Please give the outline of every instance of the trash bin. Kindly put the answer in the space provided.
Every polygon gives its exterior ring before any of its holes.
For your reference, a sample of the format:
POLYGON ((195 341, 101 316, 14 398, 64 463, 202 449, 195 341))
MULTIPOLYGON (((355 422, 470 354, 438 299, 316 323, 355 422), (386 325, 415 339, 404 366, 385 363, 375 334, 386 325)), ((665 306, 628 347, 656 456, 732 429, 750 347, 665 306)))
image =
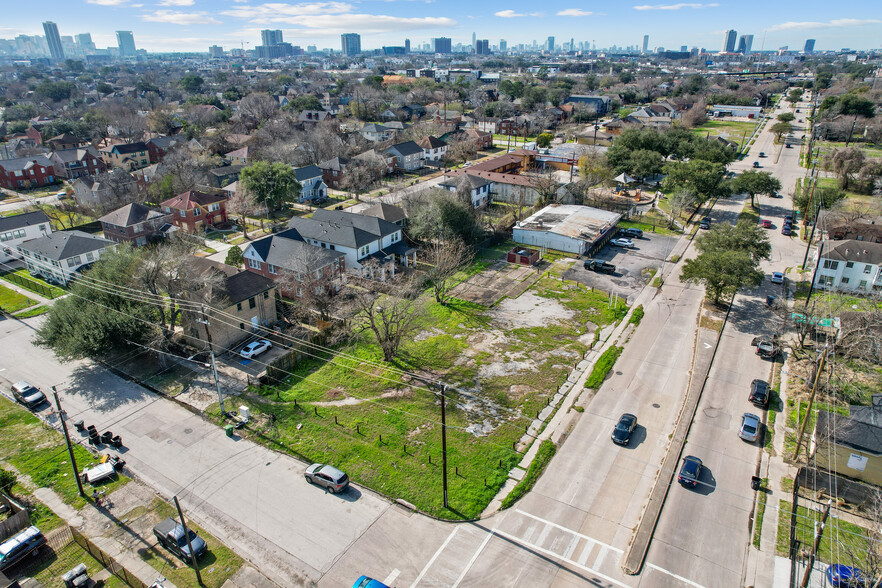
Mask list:
POLYGON ((85 425, 83 419, 79 419, 73 422, 74 426, 77 431, 82 432, 85 430, 85 425))
POLYGON ((756 491, 760 490, 761 484, 761 478, 757 476, 752 476, 751 479, 751 489, 755 491, 756 491))
POLYGON ((234 425, 226 425, 225 428, 226 435, 229 437, 233 436, 234 429, 234 425))

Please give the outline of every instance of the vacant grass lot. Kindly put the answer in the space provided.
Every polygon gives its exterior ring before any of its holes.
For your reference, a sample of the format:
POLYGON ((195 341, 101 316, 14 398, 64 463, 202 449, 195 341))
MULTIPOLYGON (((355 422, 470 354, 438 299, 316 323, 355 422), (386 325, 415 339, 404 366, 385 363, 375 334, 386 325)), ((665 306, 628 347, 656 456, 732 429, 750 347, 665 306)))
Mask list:
POLYGON ((0 309, 8 313, 14 313, 34 305, 36 302, 14 290, 0 285, 0 309))
POLYGON ((700 126, 693 129, 694 134, 713 137, 721 136, 740 145, 749 138, 757 126, 758 122, 735 121, 725 120, 709 120, 700 126))
MULTIPOLYGON (((449 519, 476 517, 494 496, 521 455, 512 449, 533 419, 555 393, 595 339, 592 330, 621 318, 627 310, 623 303, 611 308, 607 296, 573 282, 563 282, 552 270, 516 299, 504 299, 491 309, 455 299, 446 306, 436 303, 428 292, 423 295, 425 311, 419 331, 405 343, 396 365, 385 364, 374 340, 364 336, 334 350, 339 354, 332 362, 322 356, 301 362, 286 382, 276 388, 255 390, 244 398, 255 416, 245 433, 252 439, 311 461, 332 463, 347 472, 352 479, 392 498, 403 498, 426 512, 449 519), (447 396, 449 487, 450 509, 442 508, 439 395, 400 371, 416 372, 431 380, 442 380, 450 386, 447 396)), ((468 275, 489 262, 479 261, 462 275, 468 275)))
MULTIPOLYGON (((57 551, 50 557, 43 559, 23 570, 26 575, 37 580, 46 588, 65 588, 65 584, 61 579, 62 575, 81 563, 85 564, 90 577, 94 578, 103 568, 100 562, 92 557, 88 552, 75 542, 72 542, 63 548, 57 551)), ((127 584, 112 574, 102 585, 106 588, 124 588, 127 584)), ((49 548, 44 548, 45 553, 49 548)))
MULTIPOLYGON (((852 523, 830 516, 827 522, 817 555, 819 561, 829 564, 836 563, 868 569, 867 560, 868 552, 872 549, 870 545, 870 531, 852 523)), ((796 537, 807 549, 813 544, 817 525, 819 525, 823 513, 798 505, 797 515, 796 537)), ((779 500, 778 524, 777 528, 776 555, 787 557, 789 553, 789 540, 792 502, 779 500)), ((805 498, 800 503, 805 503, 805 498)))
MULTIPOLYGON (((864 153, 865 157, 870 158, 882 158, 882 146, 865 144, 853 141, 849 143, 848 148, 854 148, 861 149, 864 153)), ((846 149, 846 142, 820 141, 815 141, 815 147, 820 149, 821 156, 830 154, 836 149, 846 149)))

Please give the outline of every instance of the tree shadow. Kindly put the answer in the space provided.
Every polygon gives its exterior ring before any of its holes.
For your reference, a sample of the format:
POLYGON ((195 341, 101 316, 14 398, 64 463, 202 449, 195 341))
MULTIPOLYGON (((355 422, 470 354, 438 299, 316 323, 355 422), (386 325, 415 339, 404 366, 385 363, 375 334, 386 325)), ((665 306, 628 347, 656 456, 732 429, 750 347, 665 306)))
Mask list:
POLYGON ((728 322, 739 331, 756 335, 773 335, 782 328, 782 320, 764 301, 765 294, 759 293, 755 295, 744 294, 735 300, 729 313, 728 322))
MULTIPOLYGON (((157 398, 153 393, 139 385, 123 386, 114 386, 109 379, 107 370, 99 364, 86 364, 76 368, 66 381, 64 391, 67 395, 76 396, 88 402, 90 408, 100 413, 110 412, 123 407, 133 405, 157 398)), ((133 381, 117 371, 113 370, 115 375, 131 382, 133 381)))

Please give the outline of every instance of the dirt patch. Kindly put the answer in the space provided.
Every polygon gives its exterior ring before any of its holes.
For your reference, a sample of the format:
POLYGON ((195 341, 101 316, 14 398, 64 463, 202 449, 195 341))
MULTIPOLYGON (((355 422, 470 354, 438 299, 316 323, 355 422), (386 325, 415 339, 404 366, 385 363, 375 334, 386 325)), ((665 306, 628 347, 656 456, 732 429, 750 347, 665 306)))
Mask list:
MULTIPOLYGON (((360 404, 367 401, 363 399, 352 397, 349 397, 338 400, 320 402, 313 402, 311 405, 328 407, 339 406, 347 406, 360 404)), ((388 399, 389 398, 403 398, 412 396, 412 388, 405 388, 386 392, 380 395, 380 398, 388 399)))
POLYGON ((539 364, 532 360, 525 361, 495 362, 481 367, 478 371, 478 376, 480 379, 514 375, 519 372, 530 370, 535 370, 539 364))
POLYGON ((515 299, 506 299, 488 313, 494 322, 505 328, 520 328, 541 327, 564 320, 569 320, 575 316, 575 312, 564 307, 555 299, 541 297, 532 292, 528 292, 515 299))
POLYGON ((443 330, 436 328, 426 330, 422 331, 414 337, 414 341, 423 341, 433 337, 434 337, 446 334, 443 330))

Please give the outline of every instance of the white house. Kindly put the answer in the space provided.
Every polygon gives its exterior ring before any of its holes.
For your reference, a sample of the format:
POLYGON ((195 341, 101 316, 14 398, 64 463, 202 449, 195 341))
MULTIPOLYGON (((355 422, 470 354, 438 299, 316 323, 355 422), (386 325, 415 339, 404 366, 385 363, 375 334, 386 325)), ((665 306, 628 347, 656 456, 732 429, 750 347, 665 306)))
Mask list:
POLYGON ((383 141, 389 139, 395 134, 396 130, 385 125, 371 123, 369 124, 365 124, 358 132, 367 140, 373 142, 383 141))
POLYGON ((0 217, 0 263, 4 263, 19 257, 17 246, 26 241, 47 235, 52 233, 52 227, 49 219, 44 212, 39 211, 4 217, 0 217))
POLYGON ((442 140, 433 136, 426 136, 417 143, 423 150, 423 159, 426 161, 439 162, 446 155, 448 148, 448 144, 442 140))
POLYGON ((491 180, 467 173, 466 174, 448 178, 437 186, 453 192, 466 191, 469 193, 473 208, 480 208, 488 204, 491 198, 491 194, 494 184, 491 180))
POLYGON ((299 202, 303 203, 307 201, 317 202, 324 201, 327 197, 327 187, 323 180, 323 170, 316 165, 310 165, 305 167, 295 169, 295 176, 297 180, 301 185, 301 190, 299 198, 299 202))
POLYGON ((852 240, 831 241, 826 240, 821 243, 814 283, 817 288, 851 291, 857 293, 867 293, 882 290, 882 276, 879 271, 882 264, 882 243, 852 240))
POLYGON ((18 249, 31 275, 42 277, 48 281, 52 281, 65 285, 71 280, 79 269, 96 261, 107 249, 116 246, 112 241, 77 230, 52 233, 20 244, 18 249))

